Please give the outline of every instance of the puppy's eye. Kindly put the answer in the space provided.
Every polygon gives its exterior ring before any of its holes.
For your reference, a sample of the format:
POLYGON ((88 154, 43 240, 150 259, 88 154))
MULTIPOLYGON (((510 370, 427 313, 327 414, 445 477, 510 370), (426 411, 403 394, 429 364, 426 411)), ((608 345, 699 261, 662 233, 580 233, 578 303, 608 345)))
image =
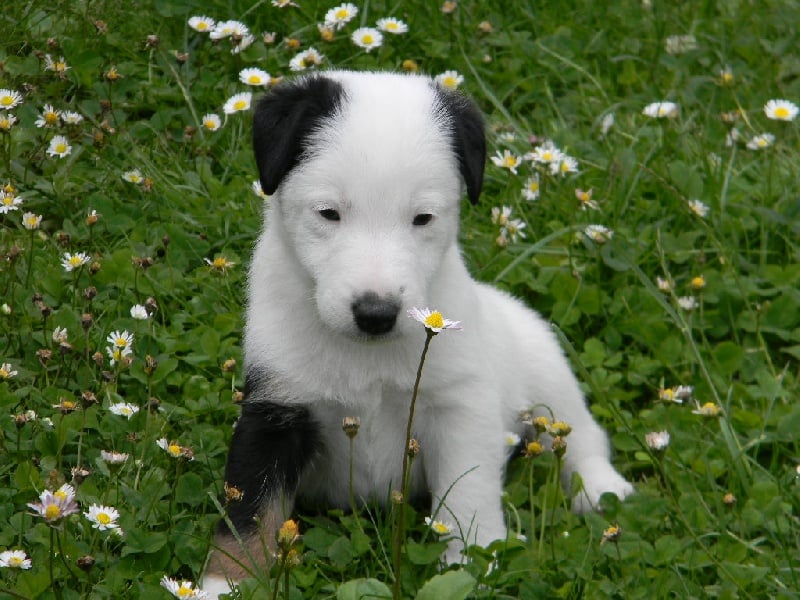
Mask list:
POLYGON ((416 215, 413 220, 412 224, 415 226, 424 226, 430 223, 433 219, 433 215, 428 213, 422 213, 416 215))
POLYGON ((318 212, 323 218, 329 221, 340 221, 340 215, 338 211, 328 208, 320 209, 318 212))

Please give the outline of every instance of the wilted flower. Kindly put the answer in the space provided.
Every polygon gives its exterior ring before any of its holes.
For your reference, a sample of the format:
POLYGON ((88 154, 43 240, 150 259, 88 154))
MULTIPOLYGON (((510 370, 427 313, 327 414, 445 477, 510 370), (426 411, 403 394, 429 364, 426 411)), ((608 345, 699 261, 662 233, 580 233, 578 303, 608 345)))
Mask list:
POLYGON ((55 60, 47 53, 45 56, 45 64, 44 68, 45 70, 54 72, 62 76, 66 71, 70 69, 66 62, 65 58, 63 56, 55 60))
POLYGON ((451 329, 460 330, 461 326, 459 321, 454 321, 444 318, 440 312, 436 311, 432 311, 428 308, 422 309, 415 307, 407 311, 408 316, 423 324, 427 329, 435 334, 440 332, 444 329, 451 329))
POLYGON ((608 542, 617 543, 622 534, 622 530, 617 524, 611 526, 604 530, 601 541, 601 545, 608 542))
POLYGON ((542 454, 545 450, 543 445, 539 441, 535 440, 534 441, 528 442, 525 447, 525 455, 528 457, 536 457, 542 454))
POLYGON ((122 464, 126 462, 129 456, 127 453, 118 452, 114 451, 109 451, 101 450, 100 456, 102 460, 110 465, 118 465, 122 464))
POLYGON ((347 416, 343 418, 342 424, 342 428, 344 432, 348 437, 352 439, 356 436, 359 430, 361 423, 360 418, 355 416, 347 416))

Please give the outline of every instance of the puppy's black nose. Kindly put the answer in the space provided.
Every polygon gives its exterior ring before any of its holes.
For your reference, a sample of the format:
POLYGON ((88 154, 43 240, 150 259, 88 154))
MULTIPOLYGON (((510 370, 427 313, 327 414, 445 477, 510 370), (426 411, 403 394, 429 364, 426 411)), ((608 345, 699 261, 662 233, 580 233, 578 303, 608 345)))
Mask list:
POLYGON ((351 309, 357 326, 362 332, 372 335, 381 335, 389 332, 393 329, 401 305, 396 300, 389 298, 382 298, 373 292, 368 292, 357 298, 352 304, 351 309))

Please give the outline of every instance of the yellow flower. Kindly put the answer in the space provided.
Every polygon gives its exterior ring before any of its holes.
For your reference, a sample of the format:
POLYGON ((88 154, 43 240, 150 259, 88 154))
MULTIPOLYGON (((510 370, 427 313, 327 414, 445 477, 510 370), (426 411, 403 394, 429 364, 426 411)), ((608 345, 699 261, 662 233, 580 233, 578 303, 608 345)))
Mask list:
POLYGON ((690 285, 693 290, 700 290, 706 287, 706 281, 703 275, 700 275, 695 277, 690 281, 690 285))

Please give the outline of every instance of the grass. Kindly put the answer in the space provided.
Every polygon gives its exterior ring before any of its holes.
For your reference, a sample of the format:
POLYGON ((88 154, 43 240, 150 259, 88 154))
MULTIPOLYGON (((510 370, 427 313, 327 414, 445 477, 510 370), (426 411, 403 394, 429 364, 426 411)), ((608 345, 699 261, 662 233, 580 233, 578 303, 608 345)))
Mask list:
MULTIPOLYGON (((0 87, 22 94, 14 125, 0 133, 0 184, 8 185, 0 235, 0 550, 20 549, 33 561, 30 569, 0 567, 0 598, 167 598, 160 578, 199 579, 223 501, 222 472, 241 387, 241 317, 247 260, 259 227, 263 201, 250 189, 256 173, 248 141, 249 111, 223 116, 224 100, 247 87, 237 81, 241 68, 259 66, 274 76, 289 75, 290 37, 325 54, 325 65, 362 69, 418 68, 434 75, 453 68, 465 77, 461 87, 487 112, 490 150, 523 155, 547 139, 579 161, 579 172, 558 176, 525 161, 516 174, 488 162, 485 193, 476 208, 463 203, 464 252, 475 275, 519 295, 552 321, 600 419, 611 435, 616 465, 635 483, 637 493, 622 503, 608 497, 602 513, 574 516, 554 480, 559 460, 550 452, 511 461, 505 501, 511 530, 527 537, 471 550, 471 564, 439 575, 438 559, 444 545, 423 523, 424 514, 411 513, 400 575, 403 595, 422 599, 647 597, 793 598, 800 587, 800 522, 798 363, 800 356, 800 229, 798 123, 767 119, 762 107, 771 99, 800 100, 800 63, 795 53, 800 10, 793 2, 675 2, 462 3, 449 15, 432 1, 364 2, 355 20, 324 42, 316 26, 335 3, 299 0, 300 8, 241 2, 143 0, 137 3, 97 2, 11 3, 1 14, 0 87), (186 26, 188 17, 242 20, 257 36, 253 44, 238 54, 186 26), (26 505, 69 481, 76 487, 79 512, 49 523, 26 505), (410 24, 406 35, 385 34, 382 46, 367 53, 348 40, 355 28, 391 14, 410 24), (500 246, 491 208, 506 206, 526 224, 524 237, 500 246), (84 515, 92 504, 115 507, 123 534, 95 529, 84 515), (35 123, 46 103, 84 116, 80 124, 38 128, 35 123), (110 362, 106 338, 115 331, 133 333, 132 355, 110 362), (661 100, 678 103, 676 117, 655 119, 643 115, 644 106, 661 100), (55 134, 66 135, 72 151, 61 159, 46 153, 55 134), (654 430, 670 433, 667 449, 654 452, 644 440, 654 430), (61 265, 64 253, 86 252, 88 263, 69 272, 61 265), (521 190, 536 172, 541 177, 538 200, 524 200, 521 190), (225 119, 219 131, 204 129, 200 117, 213 111, 225 119), (750 149, 747 142, 763 132, 775 136, 768 148, 750 149), (100 458, 103 450, 130 455, 118 468, 100 458), (600 223, 614 234, 594 241, 583 230, 600 223), (694 388, 682 405, 668 399, 679 384, 694 388), (598 208, 582 207, 575 190, 591 191, 598 208), (63 73, 45 70, 46 54, 70 67, 63 73), (43 217, 36 230, 23 227, 24 212, 43 217), (131 317, 134 304, 150 305, 149 319, 131 317), (110 412, 118 402, 131 404, 130 418, 110 412), (705 217, 690 209, 692 199, 708 207, 705 217), (143 180, 133 184, 122 177, 136 168, 143 180), (56 327, 67 328, 67 340, 52 338, 56 327), (276 31, 275 42, 263 41, 261 31, 276 31), (23 200, 14 211, 8 193, 23 200)), ((299 562, 243 582, 244 597, 321 598, 386 597, 392 584, 389 519, 378 510, 300 515, 299 562)))

